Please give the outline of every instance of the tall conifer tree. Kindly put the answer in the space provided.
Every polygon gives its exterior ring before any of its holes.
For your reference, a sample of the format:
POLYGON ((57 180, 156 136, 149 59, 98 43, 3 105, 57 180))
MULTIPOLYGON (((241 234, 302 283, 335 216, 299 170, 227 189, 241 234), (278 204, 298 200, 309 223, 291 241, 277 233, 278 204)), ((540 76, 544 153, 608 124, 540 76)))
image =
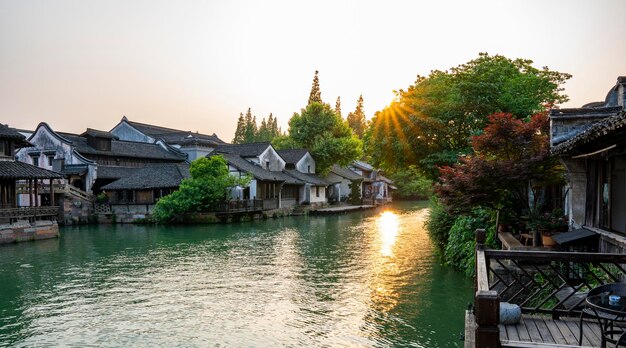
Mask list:
POLYGON ((322 103, 320 87, 319 84, 318 72, 316 69, 315 73, 309 98, 307 106, 314 102, 317 102, 322 103))
POLYGON ((361 139, 362 138, 367 126, 365 115, 363 108, 363 98, 361 94, 358 100, 356 108, 354 112, 349 113, 347 117, 347 121, 349 125, 352 129, 355 134, 361 139))
POLYGON ((254 141, 256 134, 256 123, 255 119, 253 122, 253 117, 251 112, 251 108, 249 108, 245 116, 245 120, 244 141, 242 142, 247 143, 254 142, 254 141))
POLYGON ((340 96, 338 96, 336 101, 335 110, 336 114, 341 118, 342 118, 341 107, 341 105, 340 96))
POLYGON ((234 137, 232 141, 235 144, 240 144, 244 142, 245 132, 245 122, 243 113, 240 113, 240 115, 237 122, 237 126, 234 137))

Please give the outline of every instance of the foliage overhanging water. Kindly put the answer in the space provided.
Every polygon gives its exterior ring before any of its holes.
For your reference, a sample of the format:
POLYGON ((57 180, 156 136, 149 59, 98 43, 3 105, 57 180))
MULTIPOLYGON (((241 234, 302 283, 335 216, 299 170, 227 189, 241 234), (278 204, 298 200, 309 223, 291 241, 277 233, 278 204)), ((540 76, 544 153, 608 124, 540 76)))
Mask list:
POLYGON ((61 239, 0 246, 0 346, 144 347, 161 346, 181 347, 228 346, 374 346, 461 347, 459 336, 463 329, 463 310, 471 300, 472 285, 470 280, 439 264, 423 226, 428 211, 423 203, 395 203, 383 210, 328 217, 298 217, 238 224, 193 226, 89 226, 62 229, 61 239))

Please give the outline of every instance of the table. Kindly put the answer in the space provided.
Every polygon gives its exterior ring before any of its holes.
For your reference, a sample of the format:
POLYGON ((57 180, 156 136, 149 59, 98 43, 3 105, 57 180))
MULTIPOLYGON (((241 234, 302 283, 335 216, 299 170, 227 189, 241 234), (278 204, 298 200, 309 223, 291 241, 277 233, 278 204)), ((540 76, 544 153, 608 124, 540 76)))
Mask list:
POLYGON ((601 347, 606 348, 606 342, 616 343, 616 347, 622 343, 626 344, 626 331, 621 328, 616 328, 613 324, 617 321, 626 322, 626 284, 620 283, 602 285, 591 290, 586 299, 587 306, 600 325, 602 331, 601 340, 601 347), (609 300, 610 295, 615 295, 620 296, 620 300, 612 304, 609 300))

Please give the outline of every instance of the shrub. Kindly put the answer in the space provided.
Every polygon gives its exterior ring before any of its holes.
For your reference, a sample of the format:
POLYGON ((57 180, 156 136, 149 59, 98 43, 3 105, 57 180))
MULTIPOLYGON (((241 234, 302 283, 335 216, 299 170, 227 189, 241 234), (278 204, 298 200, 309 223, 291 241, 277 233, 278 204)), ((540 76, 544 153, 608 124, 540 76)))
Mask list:
POLYGON ((462 271, 468 276, 473 276, 475 273, 475 230, 479 228, 485 228, 487 231, 487 246, 491 247, 495 247, 495 230, 494 226, 495 220, 495 214, 483 208, 477 208, 467 215, 458 216, 449 231, 448 239, 444 252, 444 256, 446 264, 462 271))
POLYGON ((431 200, 431 207, 429 215, 425 223, 426 227, 431 239, 437 247, 441 249, 445 247, 448 241, 448 236, 451 228, 455 220, 454 216, 448 213, 434 196, 431 200))

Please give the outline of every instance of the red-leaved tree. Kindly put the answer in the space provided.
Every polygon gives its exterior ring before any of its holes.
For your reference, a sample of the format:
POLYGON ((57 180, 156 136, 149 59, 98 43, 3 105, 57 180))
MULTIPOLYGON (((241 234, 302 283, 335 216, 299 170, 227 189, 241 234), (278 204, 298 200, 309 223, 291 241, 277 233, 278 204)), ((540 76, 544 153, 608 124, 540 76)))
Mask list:
POLYGON ((478 206, 507 211, 512 216, 526 214, 536 207, 541 189, 549 185, 561 183, 563 179, 563 170, 556 157, 549 153, 549 122, 546 113, 536 114, 527 121, 516 119, 511 114, 496 113, 489 116, 487 125, 482 135, 473 137, 473 154, 461 158, 458 164, 440 168, 440 183, 436 185, 435 190, 442 204, 451 212, 466 212, 478 206))

